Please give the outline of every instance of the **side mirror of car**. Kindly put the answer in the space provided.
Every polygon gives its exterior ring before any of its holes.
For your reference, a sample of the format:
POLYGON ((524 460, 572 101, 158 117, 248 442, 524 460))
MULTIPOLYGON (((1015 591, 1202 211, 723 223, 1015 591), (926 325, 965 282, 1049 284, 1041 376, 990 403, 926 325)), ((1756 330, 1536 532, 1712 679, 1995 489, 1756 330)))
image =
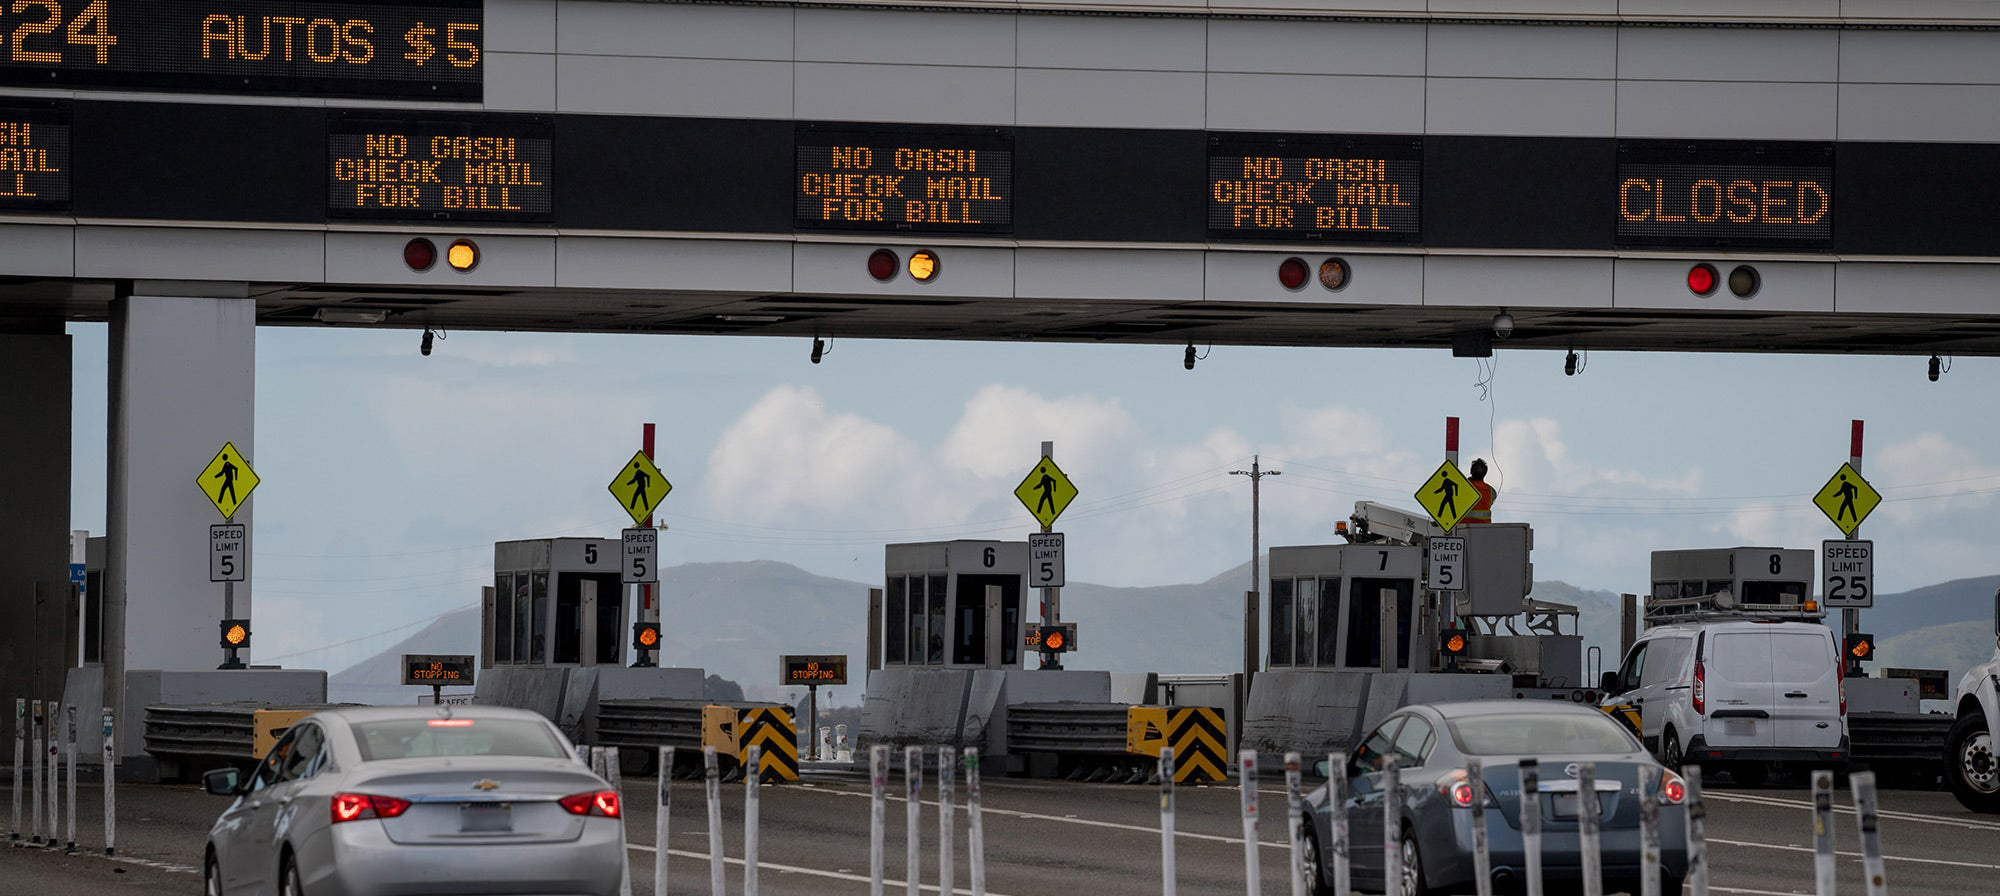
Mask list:
POLYGON ((1327 759, 1320 759, 1315 761, 1312 767, 1313 773, 1320 778, 1325 778, 1330 777, 1331 765, 1327 759))
POLYGON ((1622 692, 1619 681, 1618 673, 1613 671, 1606 671, 1601 674, 1600 689, 1606 696, 1617 694, 1622 692))
POLYGON ((240 773, 234 767, 214 770, 205 773, 203 777, 204 787, 207 793, 220 796, 231 796, 237 794, 240 783, 240 773))

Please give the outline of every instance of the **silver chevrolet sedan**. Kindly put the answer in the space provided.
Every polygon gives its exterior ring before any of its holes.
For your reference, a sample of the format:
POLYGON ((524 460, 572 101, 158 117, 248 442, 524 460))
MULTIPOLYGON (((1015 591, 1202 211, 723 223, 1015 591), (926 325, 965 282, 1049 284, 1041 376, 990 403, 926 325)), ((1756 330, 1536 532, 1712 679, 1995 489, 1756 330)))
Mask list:
MULTIPOLYGON (((1594 707, 1541 701, 1496 700, 1407 706, 1391 714, 1347 756, 1347 810, 1353 883, 1359 889, 1383 892, 1385 857, 1384 757, 1395 756, 1400 769, 1397 817, 1400 866, 1389 892, 1407 896, 1474 891, 1471 808, 1475 799, 1485 802, 1494 890, 1505 893, 1523 889, 1526 853, 1521 832, 1522 783, 1518 762, 1531 757, 1539 761, 1540 781, 1532 795, 1542 819, 1542 866, 1549 892, 1576 891, 1583 871, 1578 818, 1580 762, 1594 762, 1600 813, 1600 857, 1606 892, 1640 892, 1640 769, 1651 768, 1659 810, 1661 893, 1679 894, 1686 871, 1686 783, 1651 757, 1627 729, 1594 707), (1469 756, 1482 760, 1484 793, 1476 793, 1464 770, 1469 756)), ((1305 797, 1304 858, 1315 894, 1331 893, 1331 830, 1325 785, 1305 797)))
POLYGON ((488 707, 354 707, 318 712, 293 725, 246 778, 233 768, 209 772, 204 783, 208 792, 235 798, 210 831, 203 865, 207 896, 397 896, 401 894, 566 894, 612 896, 618 892, 625 846, 619 794, 576 758, 566 738, 547 719, 528 711, 488 707))

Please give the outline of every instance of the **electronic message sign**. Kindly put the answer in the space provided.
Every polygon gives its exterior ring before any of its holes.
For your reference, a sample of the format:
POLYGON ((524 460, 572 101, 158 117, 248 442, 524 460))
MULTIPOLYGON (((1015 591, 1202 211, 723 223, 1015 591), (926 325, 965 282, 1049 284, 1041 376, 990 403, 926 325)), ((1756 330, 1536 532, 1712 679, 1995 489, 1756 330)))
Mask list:
POLYGON ((1637 141, 1620 144, 1616 180, 1617 240, 1620 246, 1653 246, 1830 249, 1834 222, 1833 150, 1830 144, 1760 144, 1637 141))
POLYGON ((69 107, 56 102, 16 101, 0 102, 0 210, 59 211, 69 209, 71 204, 71 124, 69 107))
POLYGON ((552 221, 554 206, 553 134, 549 121, 539 116, 483 116, 461 120, 365 117, 334 113, 328 123, 327 211, 331 217, 401 220, 437 220, 538 223, 552 221))
POLYGON ((835 686, 847 684, 847 657, 843 655, 786 655, 781 658, 781 685, 835 686))
POLYGON ((308 0, 13 0, 0 3, 0 84, 12 86, 116 88, 474 100, 483 96, 483 0, 312 2, 308 0))
POLYGON ((795 147, 795 210, 797 227, 926 232, 1010 233, 1013 226, 1013 147, 1012 138, 993 129, 964 131, 836 130, 805 126, 799 130, 795 147))
POLYGON ((1421 236, 1422 147, 1420 140, 1368 138, 1237 136, 1217 135, 1210 138, 1208 154, 1207 227, 1210 236, 1348 241, 1415 240, 1421 236))
POLYGON ((470 655, 402 655, 403 684, 437 686, 470 685, 474 683, 474 657, 470 655))

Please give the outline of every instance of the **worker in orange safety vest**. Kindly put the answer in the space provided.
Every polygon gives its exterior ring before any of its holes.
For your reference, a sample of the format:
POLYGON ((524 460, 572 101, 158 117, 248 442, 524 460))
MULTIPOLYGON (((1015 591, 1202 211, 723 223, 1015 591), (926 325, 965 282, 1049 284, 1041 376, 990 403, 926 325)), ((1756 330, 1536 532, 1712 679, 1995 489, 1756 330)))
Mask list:
POLYGON ((1484 480, 1488 467, 1483 459, 1476 459, 1471 463, 1469 481, 1479 496, 1477 500, 1460 521, 1460 524, 1483 524, 1492 522, 1492 506, 1498 491, 1484 480))

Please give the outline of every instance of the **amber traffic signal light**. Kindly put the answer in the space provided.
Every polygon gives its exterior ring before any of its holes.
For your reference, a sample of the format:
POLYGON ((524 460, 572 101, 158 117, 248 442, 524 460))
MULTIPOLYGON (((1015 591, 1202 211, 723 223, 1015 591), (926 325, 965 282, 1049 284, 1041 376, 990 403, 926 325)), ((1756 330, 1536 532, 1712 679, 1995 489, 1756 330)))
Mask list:
POLYGON ((1463 654, 1468 646, 1468 634, 1465 630, 1451 629, 1442 632, 1440 645, 1443 655, 1447 657, 1455 657, 1463 654))
POLYGON ((220 634, 220 646, 224 648, 248 648, 250 640, 249 619, 222 619, 219 626, 220 634))
POLYGON ((633 643, 635 648, 641 650, 654 650, 660 648, 661 634, 659 624, 650 622, 641 622, 634 625, 633 643))
POLYGON ((1875 641, 1873 634, 1857 633, 1851 633, 1845 636, 1845 649, 1848 657, 1855 661, 1868 661, 1874 659, 1875 641))

